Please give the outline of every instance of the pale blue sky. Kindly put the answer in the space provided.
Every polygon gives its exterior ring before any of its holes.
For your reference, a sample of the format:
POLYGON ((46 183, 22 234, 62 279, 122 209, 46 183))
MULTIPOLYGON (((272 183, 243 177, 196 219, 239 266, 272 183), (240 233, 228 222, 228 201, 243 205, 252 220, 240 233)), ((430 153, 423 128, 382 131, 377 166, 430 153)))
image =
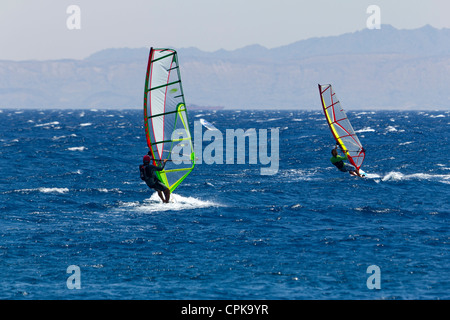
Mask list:
POLYGON ((399 29, 413 29, 429 24, 437 28, 450 28, 450 20, 446 16, 450 10, 450 0, 312 0, 308 1, 298 0, 131 0, 122 1, 88 0, 0 0, 0 59, 14 60, 75 58, 81 59, 97 51, 107 48, 129 47, 133 48, 153 46, 157 47, 172 46, 176 48, 195 47, 205 51, 214 51, 220 49, 232 50, 253 44, 261 44, 269 49, 313 37, 335 35, 363 29, 369 16, 366 12, 368 6, 375 4, 381 8, 381 24, 390 24, 399 29), (65 24, 69 16, 66 12, 69 5, 78 5, 81 10, 81 30, 69 30, 65 24))

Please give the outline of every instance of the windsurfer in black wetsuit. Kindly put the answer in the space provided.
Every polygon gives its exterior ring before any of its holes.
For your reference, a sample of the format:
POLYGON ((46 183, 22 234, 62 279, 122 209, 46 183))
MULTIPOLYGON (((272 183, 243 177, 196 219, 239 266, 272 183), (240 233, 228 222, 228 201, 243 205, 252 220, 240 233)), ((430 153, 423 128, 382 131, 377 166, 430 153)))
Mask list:
POLYGON ((348 158, 348 153, 344 151, 345 157, 341 156, 339 156, 337 150, 337 145, 331 152, 333 156, 330 160, 334 166, 335 165, 340 171, 345 172, 349 172, 349 174, 356 176, 362 177, 358 169, 351 165, 343 162, 343 160, 347 160, 348 158))
POLYGON ((159 196, 164 203, 168 203, 170 198, 170 191, 157 177, 155 171, 161 171, 165 168, 165 163, 169 160, 165 159, 163 162, 162 166, 155 166, 150 164, 151 159, 149 155, 145 155, 143 158, 143 164, 139 166, 141 179, 145 181, 148 187, 157 191, 159 196), (165 200, 163 196, 163 192, 165 196, 165 200))

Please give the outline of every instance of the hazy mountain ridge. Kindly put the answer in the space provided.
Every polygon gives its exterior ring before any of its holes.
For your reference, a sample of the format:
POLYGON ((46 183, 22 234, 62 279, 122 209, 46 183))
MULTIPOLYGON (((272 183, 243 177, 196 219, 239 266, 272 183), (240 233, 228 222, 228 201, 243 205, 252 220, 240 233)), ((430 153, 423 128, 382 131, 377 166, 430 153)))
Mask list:
MULTIPOLYGON (((316 83, 332 83, 345 109, 382 108, 402 109, 415 108, 443 109, 450 108, 450 98, 447 92, 450 79, 450 29, 436 29, 429 26, 413 30, 398 30, 384 24, 380 30, 363 30, 338 36, 307 39, 277 48, 268 49, 258 45, 253 45, 232 51, 220 50, 213 52, 205 52, 195 48, 184 48, 178 49, 182 78, 187 104, 222 106, 229 108, 246 108, 313 109, 321 106, 316 83)), ((129 49, 129 48, 103 50, 81 60, 23 61, 0 61, 0 107, 69 108, 138 108, 142 106, 144 82, 148 56, 148 48, 129 49)))

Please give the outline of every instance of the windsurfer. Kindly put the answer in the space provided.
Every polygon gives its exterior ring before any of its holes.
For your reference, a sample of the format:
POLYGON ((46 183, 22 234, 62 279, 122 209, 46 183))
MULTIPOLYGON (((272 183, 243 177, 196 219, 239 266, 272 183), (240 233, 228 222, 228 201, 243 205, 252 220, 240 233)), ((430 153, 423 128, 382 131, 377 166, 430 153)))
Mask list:
POLYGON ((356 176, 362 177, 358 169, 351 165, 343 162, 348 159, 348 151, 344 151, 345 157, 338 155, 337 149, 337 145, 331 152, 333 156, 332 156, 330 160, 334 166, 335 165, 340 171, 345 172, 349 172, 349 174, 356 176))
POLYGON ((165 165, 168 160, 166 158, 163 162, 162 166, 151 165, 150 162, 151 159, 149 155, 145 155, 143 158, 143 164, 139 166, 141 179, 144 180, 149 188, 156 190, 159 196, 164 203, 168 203, 170 198, 170 190, 162 183, 161 183, 156 175, 156 171, 161 171, 164 169, 165 165), (163 197, 163 192, 165 197, 163 197))

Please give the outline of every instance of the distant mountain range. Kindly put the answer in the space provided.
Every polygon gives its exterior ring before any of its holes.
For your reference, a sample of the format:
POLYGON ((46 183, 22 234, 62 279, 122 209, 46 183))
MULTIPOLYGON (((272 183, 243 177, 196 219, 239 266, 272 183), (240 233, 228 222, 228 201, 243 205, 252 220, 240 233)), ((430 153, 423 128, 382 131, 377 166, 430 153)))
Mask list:
MULTIPOLYGON (((448 90, 450 82, 450 29, 438 29, 428 26, 412 30, 399 30, 384 24, 380 30, 363 30, 338 36, 315 38, 299 41, 285 46, 269 49, 256 44, 232 51, 221 50, 213 52, 205 52, 195 48, 178 48, 185 97, 188 105, 213 106, 246 109, 319 109, 320 105, 317 83, 332 83, 344 109, 450 109, 450 97, 448 90)), ((143 89, 149 48, 105 49, 82 60, 23 61, 0 61, 0 108, 141 108, 143 100, 143 89)))

